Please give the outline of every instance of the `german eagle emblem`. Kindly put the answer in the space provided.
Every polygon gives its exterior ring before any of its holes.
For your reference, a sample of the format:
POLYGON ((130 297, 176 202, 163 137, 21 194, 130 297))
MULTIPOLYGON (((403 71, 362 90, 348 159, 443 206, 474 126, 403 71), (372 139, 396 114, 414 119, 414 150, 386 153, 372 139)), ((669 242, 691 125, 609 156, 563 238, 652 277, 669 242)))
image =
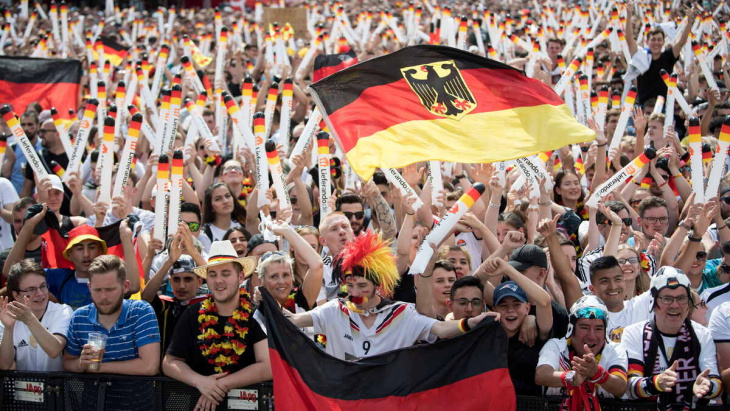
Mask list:
POLYGON ((458 120, 475 109, 477 105, 476 101, 455 64, 453 60, 449 60, 402 68, 401 72, 413 91, 418 95, 422 104, 429 112, 442 117, 458 120))

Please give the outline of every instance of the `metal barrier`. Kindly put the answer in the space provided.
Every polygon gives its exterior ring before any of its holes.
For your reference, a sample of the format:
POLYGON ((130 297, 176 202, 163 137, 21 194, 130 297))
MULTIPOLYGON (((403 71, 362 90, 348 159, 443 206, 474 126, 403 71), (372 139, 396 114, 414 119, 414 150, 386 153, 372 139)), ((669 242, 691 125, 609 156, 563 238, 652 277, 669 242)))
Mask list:
MULTIPOLYGON (((2 371, 0 375, 2 386, 0 390, 0 411, 90 411, 97 410, 116 411, 140 410, 151 411, 185 411, 193 409, 200 395, 197 389, 180 382, 164 377, 149 377, 101 374, 45 373, 2 371)), ((271 383, 264 383, 230 391, 226 401, 218 407, 218 411, 237 410, 273 410, 273 387, 271 383)))
MULTIPOLYGON (((31 372, 0 371, 2 386, 0 390, 0 411, 83 411, 106 410, 184 411, 193 410, 200 394, 197 389, 180 382, 164 377, 149 377, 101 374, 48 373, 31 372)), ((216 411, 239 410, 255 410, 274 411, 273 385, 269 382, 230 391, 227 399, 216 411)), ((561 399, 556 397, 534 397, 520 396, 517 400, 517 411, 533 411, 558 410, 561 399)), ((656 410, 656 404, 649 402, 636 402, 616 400, 601 400, 602 411, 643 411, 656 410)), ((715 411, 728 408, 720 406, 706 406, 694 408, 703 411, 715 411)))

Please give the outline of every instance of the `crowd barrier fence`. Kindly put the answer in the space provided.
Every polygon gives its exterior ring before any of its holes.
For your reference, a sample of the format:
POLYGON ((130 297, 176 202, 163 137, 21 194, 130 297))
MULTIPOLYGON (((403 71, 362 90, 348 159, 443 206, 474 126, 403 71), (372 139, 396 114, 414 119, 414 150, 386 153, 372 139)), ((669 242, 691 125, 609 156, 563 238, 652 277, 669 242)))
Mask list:
MULTIPOLYGON (((117 411, 141 410, 146 411, 184 411, 193 410, 200 394, 197 389, 166 377, 149 377, 103 374, 89 374, 0 371, 3 386, 0 390, 0 411, 117 411)), ((230 391, 227 400, 217 411, 238 410, 274 411, 273 384, 268 382, 230 391)), ((517 411, 533 411, 558 410, 561 398, 553 397, 536 397, 518 396, 517 411)), ((602 411, 643 411, 656 410, 656 405, 648 402, 635 402, 616 400, 601 400, 602 411)), ((703 406, 694 409, 702 411, 718 411, 728 407, 718 406, 703 406)))

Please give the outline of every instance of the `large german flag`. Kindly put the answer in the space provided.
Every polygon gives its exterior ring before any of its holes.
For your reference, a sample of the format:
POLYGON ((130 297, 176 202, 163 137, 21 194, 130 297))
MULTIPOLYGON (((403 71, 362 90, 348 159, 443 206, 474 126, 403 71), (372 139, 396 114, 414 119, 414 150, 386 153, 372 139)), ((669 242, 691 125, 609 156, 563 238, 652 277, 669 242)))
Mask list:
MULTIPOLYGON (((278 305, 267 291, 262 289, 263 302, 260 308, 265 318, 277 410, 432 410, 443 409, 466 410, 515 410, 516 398, 507 367, 507 337, 499 324, 490 320, 485 320, 468 333, 452 339, 432 344, 402 349, 353 362, 336 359, 321 350, 282 315, 278 305)), ((339 335, 328 338, 344 338, 339 335)))
POLYGON ((77 99, 81 74, 81 63, 77 60, 47 59, 23 57, 0 57, 0 104, 11 104, 18 113, 23 112, 30 103, 38 101, 46 110, 55 107, 63 118, 69 118, 69 109, 77 110, 78 106, 77 99))
POLYGON ((326 55, 319 55, 315 57, 313 76, 312 80, 316 82, 328 76, 358 63, 357 55, 350 49, 343 53, 326 55))
POLYGON ((467 163, 487 163, 519 158, 558 148, 567 144, 587 141, 594 138, 594 132, 576 122, 563 101, 550 87, 504 64, 460 50, 443 46, 420 45, 405 48, 391 54, 364 62, 334 74, 312 85, 314 97, 330 128, 342 146, 354 170, 363 178, 369 178, 376 167, 401 167, 418 161, 437 160, 467 163))

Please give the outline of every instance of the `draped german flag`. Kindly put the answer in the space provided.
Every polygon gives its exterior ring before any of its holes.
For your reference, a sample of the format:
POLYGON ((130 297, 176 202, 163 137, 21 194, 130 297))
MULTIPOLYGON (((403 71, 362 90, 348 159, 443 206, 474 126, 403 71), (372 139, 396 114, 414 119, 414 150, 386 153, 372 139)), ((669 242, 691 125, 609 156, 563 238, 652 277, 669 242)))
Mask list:
POLYGON ((39 102, 44 109, 55 107, 63 118, 69 118, 69 109, 76 110, 78 105, 77 99, 81 74, 81 64, 79 60, 61 59, 47 59, 23 57, 0 57, 0 103, 12 105, 17 113, 22 113, 31 102, 39 102))
MULTIPOLYGON (((487 319, 465 335, 432 344, 402 349, 352 362, 336 359, 321 350, 282 315, 279 307, 269 293, 262 289, 263 302, 260 308, 265 318, 277 409, 290 410, 432 410, 443 409, 466 410, 515 410, 516 398, 507 367, 507 337, 499 324, 487 319)), ((327 338, 343 338, 338 335, 327 338)))
POLYGON ((323 55, 319 55, 315 58, 313 76, 313 81, 316 82, 328 76, 358 63, 358 59, 355 53, 351 49, 339 54, 323 55))
POLYGON ((353 169, 363 178, 368 179, 377 167, 395 168, 426 160, 437 160, 467 163, 487 163, 519 158, 561 147, 567 144, 588 141, 594 138, 594 133, 576 121, 563 101, 550 87, 504 64, 460 50, 443 46, 420 45, 405 48, 391 54, 372 59, 341 71, 311 85, 315 100, 335 137, 342 146, 353 169))

